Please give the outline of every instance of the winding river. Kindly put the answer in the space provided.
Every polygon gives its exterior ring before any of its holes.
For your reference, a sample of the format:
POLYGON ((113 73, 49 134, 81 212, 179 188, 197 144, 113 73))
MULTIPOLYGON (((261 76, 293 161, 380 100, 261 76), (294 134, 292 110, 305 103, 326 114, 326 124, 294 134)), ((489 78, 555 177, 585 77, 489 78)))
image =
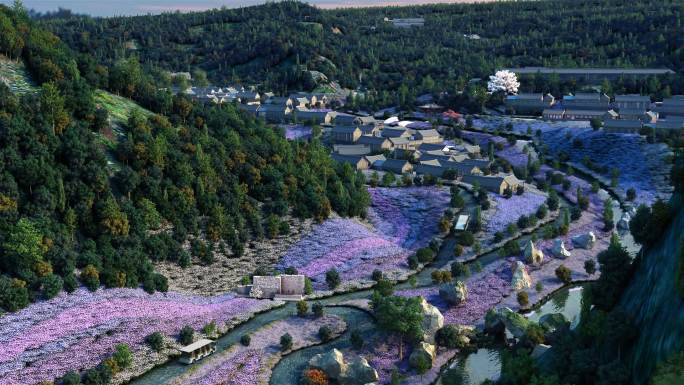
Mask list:
MULTIPOLYGON (((299 375, 310 358, 319 353, 335 348, 348 348, 351 330, 359 330, 366 341, 370 341, 377 336, 372 317, 364 311, 349 307, 335 305, 354 299, 369 298, 373 291, 369 289, 350 293, 340 294, 320 300, 327 313, 337 315, 343 318, 349 326, 348 330, 340 337, 328 343, 307 348, 294 352, 284 357, 274 368, 270 385, 289 385, 298 383, 299 375)), ((457 358, 439 380, 440 384, 452 384, 455 377, 468 379, 461 382, 466 385, 476 385, 488 378, 498 377, 501 362, 497 350, 481 349, 469 356, 457 358)), ((240 325, 217 340, 217 351, 222 351, 237 343, 242 335, 251 333, 271 322, 294 315, 296 311, 294 303, 260 314, 240 325)), ((578 322, 581 293, 581 288, 564 288, 556 293, 529 317, 534 320, 546 313, 561 312, 574 323, 578 322)), ((173 360, 149 371, 140 377, 131 381, 132 385, 155 385, 167 383, 192 367, 173 360)), ((444 242, 434 263, 415 275, 417 287, 432 286, 431 273, 437 269, 443 269, 453 261, 454 238, 448 237, 444 242)), ((478 262, 484 266, 500 259, 498 249, 482 255, 467 264, 478 262)), ((539 228, 530 234, 522 235, 516 239, 521 245, 536 235, 540 240, 543 229, 539 228)), ((396 289, 407 289, 413 287, 408 281, 397 284, 396 289)), ((631 237, 624 237, 628 247, 632 251, 631 237)), ((622 212, 619 207, 614 209, 616 218, 620 218, 622 212)), ((472 203, 472 198, 468 193, 466 202, 468 208, 472 203)), ((561 206, 568 207, 568 202, 562 198, 561 206)))

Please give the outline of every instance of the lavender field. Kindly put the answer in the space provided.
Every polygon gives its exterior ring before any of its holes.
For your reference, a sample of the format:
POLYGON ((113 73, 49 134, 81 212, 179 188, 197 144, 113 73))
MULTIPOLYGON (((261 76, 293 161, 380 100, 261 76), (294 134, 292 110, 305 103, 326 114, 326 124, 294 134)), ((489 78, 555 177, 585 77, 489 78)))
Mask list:
POLYGON ((447 190, 435 187, 412 187, 408 188, 369 188, 372 200, 368 213, 368 224, 351 219, 330 219, 315 227, 313 231, 292 247, 280 260, 277 267, 281 270, 291 266, 311 278, 316 289, 325 289, 325 271, 334 268, 339 272, 343 282, 348 281, 368 280, 373 269, 379 269, 390 275, 408 270, 407 257, 417 249, 426 246, 434 235, 438 233, 438 221, 449 202, 449 194, 447 190))
POLYGON ((175 337, 183 326, 189 325, 198 330, 213 320, 221 328, 248 317, 252 314, 275 306, 276 302, 234 297, 230 295, 211 297, 188 296, 174 293, 158 293, 151 295, 140 289, 108 289, 95 292, 80 289, 70 295, 62 294, 52 300, 36 303, 23 310, 0 317, 0 342, 3 346, 0 356, 0 383, 4 385, 22 385, 51 381, 71 370, 78 370, 93 367, 112 354, 117 344, 126 344, 135 352, 145 348, 145 337, 154 332, 158 332, 175 337))

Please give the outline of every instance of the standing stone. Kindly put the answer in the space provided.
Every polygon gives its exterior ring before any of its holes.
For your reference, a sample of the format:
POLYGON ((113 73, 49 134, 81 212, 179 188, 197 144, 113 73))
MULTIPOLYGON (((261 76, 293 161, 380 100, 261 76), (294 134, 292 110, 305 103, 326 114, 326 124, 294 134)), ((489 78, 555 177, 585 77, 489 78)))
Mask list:
POLYGON ((540 266, 543 261, 544 256, 542 251, 536 248, 531 239, 527 244, 524 251, 524 255, 527 263, 536 266, 540 266))
POLYGON ((357 357, 348 364, 346 373, 340 378, 340 384, 345 385, 362 385, 370 383, 374 383, 378 381, 379 377, 377 372, 374 368, 370 366, 366 359, 361 357, 357 357))
POLYGON ((423 316, 423 322, 422 326, 424 333, 423 340, 429 343, 434 344, 435 340, 435 334, 439 329, 443 327, 444 323, 444 318, 440 311, 434 306, 429 304, 424 298, 421 298, 421 304, 423 316))
POLYGON ((436 349, 434 345, 429 344, 425 342, 420 342, 414 349, 409 357, 409 363, 413 368, 417 367, 419 362, 421 358, 432 364, 436 356, 436 349))
POLYGON ((585 249, 592 249, 596 241, 596 235, 592 232, 588 232, 590 233, 582 234, 578 235, 572 238, 572 242, 575 247, 585 249))
POLYGON ((571 253, 566 249, 564 245, 564 241, 560 239, 555 239, 554 244, 552 249, 552 253, 555 257, 559 258, 564 259, 571 256, 571 253))
POLYGON ((457 281, 454 285, 450 284, 446 284, 441 286, 439 290, 439 294, 442 299, 451 304, 458 305, 466 302, 467 298, 467 288, 465 284, 461 281, 457 281))
POLYGON ((309 367, 319 369, 326 373, 327 376, 332 379, 341 379, 346 373, 348 368, 344 361, 343 353, 336 349, 329 351, 330 352, 315 355, 309 362, 309 367))
POLYGON ((517 291, 533 287, 532 286, 531 279, 524 264, 520 261, 517 261, 512 264, 512 275, 511 286, 517 291))

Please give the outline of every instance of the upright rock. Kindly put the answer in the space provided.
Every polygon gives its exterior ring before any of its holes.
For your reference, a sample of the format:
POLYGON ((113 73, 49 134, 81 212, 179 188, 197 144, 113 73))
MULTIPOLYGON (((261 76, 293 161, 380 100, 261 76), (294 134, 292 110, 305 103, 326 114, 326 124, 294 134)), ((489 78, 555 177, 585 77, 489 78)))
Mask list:
POLYGON ((554 244, 552 249, 552 253, 555 257, 559 258, 564 259, 571 256, 571 253, 566 249, 564 245, 564 241, 560 239, 555 239, 554 244))
POLYGON ((527 263, 536 266, 540 266, 543 261, 544 256, 542 251, 536 248, 531 239, 527 244, 524 251, 524 255, 527 263))
POLYGON ((617 225, 618 229, 625 230, 629 230, 629 223, 631 219, 631 217, 629 213, 625 212, 622 216, 617 225))
POLYGON ((449 283, 442 285, 439 290, 439 294, 442 299, 451 304, 458 305, 466 302, 467 298, 467 287, 462 281, 458 281, 453 285, 449 283))
POLYGON ((425 342, 420 342, 414 349, 409 357, 409 363, 413 368, 417 367, 421 359, 425 360, 431 364, 433 364, 436 356, 436 350, 435 346, 425 342))
POLYGON ((378 382, 379 378, 377 371, 371 367, 365 358, 358 357, 349 362, 346 372, 339 381, 340 384, 345 385, 361 385, 378 382))
POLYGON ((596 241, 596 235, 592 232, 588 232, 590 233, 582 234, 572 237, 572 242, 575 247, 585 249, 592 249, 596 241))
POLYGON ((440 311, 435 306, 431 305, 423 298, 421 298, 421 304, 423 316, 423 322, 422 326, 424 333, 423 340, 429 343, 434 344, 435 333, 444 326, 444 318, 440 311))
POLYGON ((520 261, 517 261, 512 264, 512 275, 511 286, 517 291, 533 287, 532 286, 531 279, 524 264, 520 261))
POLYGON ((329 378, 334 379, 340 379, 346 374, 348 367, 345 363, 343 353, 336 349, 329 351, 330 352, 315 355, 309 362, 309 366, 313 368, 319 369, 326 373, 329 378))

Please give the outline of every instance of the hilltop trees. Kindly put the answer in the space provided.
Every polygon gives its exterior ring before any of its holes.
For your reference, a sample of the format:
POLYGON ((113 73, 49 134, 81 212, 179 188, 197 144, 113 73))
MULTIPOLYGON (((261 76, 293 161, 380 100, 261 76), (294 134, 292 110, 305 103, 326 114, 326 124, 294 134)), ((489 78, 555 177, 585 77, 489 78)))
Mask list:
POLYGON ((286 217, 325 219, 333 210, 344 216, 363 215, 370 201, 362 175, 348 167, 335 165, 321 143, 289 143, 277 131, 241 114, 235 106, 205 106, 158 89, 148 69, 133 57, 100 65, 85 55, 75 62, 72 54, 56 37, 0 5, 0 52, 11 53, 12 39, 21 38, 25 45, 12 56, 20 55, 39 88, 34 94, 14 95, 4 84, 0 84, 0 193, 0 272, 2 287, 7 289, 0 299, 2 310, 15 310, 26 305, 26 298, 52 298, 62 287, 73 292, 80 282, 93 291, 103 284, 108 287, 142 287, 149 292, 168 289, 167 279, 153 273, 152 260, 170 260, 186 267, 192 259, 180 246, 189 238, 210 240, 203 249, 203 262, 212 263, 212 247, 240 257, 248 241, 287 232, 286 217), (133 113, 121 129, 125 134, 106 147, 101 144, 108 131, 107 112, 94 104, 92 87, 108 87, 119 94, 135 98, 158 114, 133 113))

